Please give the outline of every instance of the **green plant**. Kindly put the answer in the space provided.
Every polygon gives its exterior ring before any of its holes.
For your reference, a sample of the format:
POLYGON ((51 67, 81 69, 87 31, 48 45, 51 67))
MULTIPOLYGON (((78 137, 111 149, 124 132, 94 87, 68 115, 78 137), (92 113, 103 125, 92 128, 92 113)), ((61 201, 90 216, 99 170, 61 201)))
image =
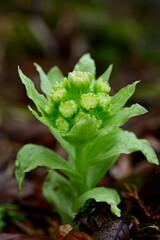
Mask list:
POLYGON ((15 221, 21 221, 25 220, 25 216, 20 213, 19 211, 19 207, 17 205, 6 203, 2 204, 0 204, 0 230, 2 230, 7 225, 6 220, 8 218, 10 218, 15 221))
POLYGON ((69 155, 68 162, 51 150, 44 147, 33 144, 27 144, 18 152, 16 163, 16 178, 19 184, 19 190, 26 173, 38 166, 44 166, 51 169, 43 185, 43 193, 46 199, 53 205, 60 215, 64 223, 73 221, 74 213, 82 207, 88 199, 92 199, 110 204, 111 210, 115 215, 120 216, 120 210, 117 206, 120 202, 120 197, 115 189, 99 187, 95 187, 98 182, 116 161, 121 153, 129 153, 140 150, 145 156, 150 163, 158 164, 158 160, 154 152, 146 140, 140 140, 132 133, 119 128, 130 118, 147 112, 142 106, 135 104, 130 107, 123 107, 134 92, 138 81, 122 89, 113 96, 109 96, 110 86, 108 82, 112 69, 112 65, 95 81, 95 64, 89 54, 85 54, 74 67, 74 71, 68 74, 68 77, 64 77, 60 70, 54 66, 46 75, 38 64, 35 65, 40 75, 41 83, 41 88, 46 96, 38 93, 34 87, 33 82, 23 74, 19 68, 19 74, 22 81, 26 88, 28 96, 35 104, 40 115, 29 106, 30 110, 38 120, 47 125, 52 133, 69 155), (60 170, 61 174, 53 169, 60 170))

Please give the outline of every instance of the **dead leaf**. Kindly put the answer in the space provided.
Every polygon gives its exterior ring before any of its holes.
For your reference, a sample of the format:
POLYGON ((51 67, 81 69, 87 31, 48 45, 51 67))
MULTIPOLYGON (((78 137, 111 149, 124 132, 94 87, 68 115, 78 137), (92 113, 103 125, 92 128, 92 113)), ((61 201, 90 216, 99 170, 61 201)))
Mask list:
POLYGON ((93 238, 87 234, 83 232, 78 231, 73 229, 73 230, 68 233, 65 237, 64 240, 93 240, 93 238))
POLYGON ((68 233, 69 235, 69 232, 73 230, 73 227, 69 224, 65 224, 67 225, 61 225, 58 230, 57 239, 59 240, 63 240, 68 233))
POLYGON ((115 221, 111 221, 101 227, 100 230, 93 234, 93 239, 96 240, 129 240, 130 238, 129 228, 127 224, 121 220, 113 220, 115 221))

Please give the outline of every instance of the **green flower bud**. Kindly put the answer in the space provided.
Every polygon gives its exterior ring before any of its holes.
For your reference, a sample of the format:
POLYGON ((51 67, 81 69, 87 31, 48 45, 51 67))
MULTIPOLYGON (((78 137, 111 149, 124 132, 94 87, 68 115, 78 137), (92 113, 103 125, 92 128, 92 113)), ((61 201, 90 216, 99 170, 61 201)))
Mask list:
POLYGON ((111 97, 108 95, 103 94, 105 93, 98 93, 97 96, 99 106, 103 108, 104 112, 106 109, 106 108, 110 102, 111 101, 111 97))
POLYGON ((71 87, 73 87, 80 88, 89 87, 92 79, 92 74, 90 73, 78 71, 72 71, 74 72, 70 72, 68 76, 68 80, 71 87))
POLYGON ((59 110, 62 115, 66 118, 70 118, 72 116, 77 112, 78 108, 76 102, 73 100, 68 100, 70 101, 62 102, 61 103, 59 107, 59 110))
POLYGON ((102 120, 100 119, 96 121, 97 127, 98 128, 100 128, 102 124, 102 120))
POLYGON ((80 113, 76 113, 78 114, 76 115, 74 120, 75 122, 75 123, 86 120, 91 118, 90 114, 83 112, 78 112, 80 113))
POLYGON ((96 93, 101 92, 109 94, 108 93, 110 92, 111 88, 109 85, 109 83, 104 81, 105 80, 101 77, 95 82, 94 87, 94 89, 96 93))
POLYGON ((94 119, 96 122, 97 128, 100 128, 102 124, 102 120, 101 119, 97 119, 93 114, 92 119, 94 119))
POLYGON ((65 99, 66 99, 67 95, 67 90, 64 88, 60 89, 62 88, 55 90, 55 91, 52 89, 50 96, 53 100, 55 102, 59 102, 65 99))
POLYGON ((53 90, 56 90, 62 88, 66 88, 67 86, 68 81, 66 77, 61 81, 60 82, 56 81, 52 87, 53 90))
POLYGON ((105 110, 110 113, 111 113, 114 108, 114 105, 113 104, 109 104, 106 108, 105 110))
POLYGON ((97 104, 98 104, 98 100, 95 94, 93 93, 87 93, 89 94, 85 94, 81 95, 80 104, 83 108, 87 110, 91 110, 95 108, 96 108, 97 104))
POLYGON ((102 124, 102 120, 101 119, 97 119, 97 117, 93 115, 92 114, 92 119, 95 120, 97 127, 98 128, 100 128, 102 124))
POLYGON ((55 105, 51 98, 50 97, 47 101, 47 102, 45 106, 45 112, 48 114, 52 114, 53 113, 55 109, 55 105))
POLYGON ((103 121, 103 117, 106 111, 108 113, 112 111, 112 106, 110 106, 110 102, 111 98, 108 94, 110 90, 109 84, 105 82, 101 76, 91 87, 91 83, 93 76, 90 72, 72 71, 74 72, 69 73, 68 78, 65 78, 61 81, 56 81, 52 87, 49 99, 47 101, 45 108, 45 112, 50 116, 53 121, 55 125, 60 131, 64 133, 69 131, 76 123, 84 121, 88 119, 94 119, 97 125, 97 129, 101 127, 103 121), (104 114, 101 114, 103 110, 104 114), (86 112, 89 111, 89 113, 86 112))
POLYGON ((69 131, 69 124, 67 120, 60 116, 57 120, 56 118, 55 124, 58 129, 62 131, 67 132, 69 131))

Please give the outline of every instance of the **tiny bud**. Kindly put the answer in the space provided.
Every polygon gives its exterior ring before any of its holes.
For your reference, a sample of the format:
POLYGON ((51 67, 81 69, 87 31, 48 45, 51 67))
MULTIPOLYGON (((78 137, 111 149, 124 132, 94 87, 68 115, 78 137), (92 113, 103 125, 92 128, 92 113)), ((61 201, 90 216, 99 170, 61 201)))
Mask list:
POLYGON ((67 120, 60 116, 57 120, 56 118, 55 124, 58 129, 62 131, 67 132, 69 131, 69 124, 67 120))
POLYGON ((52 87, 53 92, 54 91, 60 88, 66 88, 67 86, 67 81, 68 83, 66 76, 62 81, 58 82, 57 80, 52 87))
POLYGON ((70 86, 73 86, 78 88, 89 87, 92 79, 92 74, 90 73, 78 71, 72 71, 74 72, 70 72, 68 76, 68 80, 70 84, 70 86))
POLYGON ((105 82, 103 78, 101 77, 95 82, 94 87, 94 89, 96 93, 101 92, 105 93, 109 93, 111 89, 111 87, 110 87, 108 82, 105 82))
POLYGON ((92 119, 94 119, 96 122, 97 128, 100 128, 102 124, 102 120, 101 119, 97 119, 93 114, 92 119))
POLYGON ((48 114, 52 114, 54 112, 55 106, 55 105, 51 98, 50 97, 47 101, 47 102, 45 106, 45 112, 48 114))
POLYGON ((93 93, 87 93, 89 94, 85 94, 81 95, 80 105, 85 109, 87 110, 91 110, 95 108, 96 108, 97 104, 98 104, 98 100, 95 94, 93 93))
POLYGON ((104 112, 105 111, 107 106, 110 102, 111 101, 111 97, 108 95, 103 94, 105 93, 98 93, 97 96, 99 106, 103 108, 104 112))
POLYGON ((97 127, 98 128, 100 128, 102 124, 102 120, 100 119, 96 121, 97 127))
POLYGON ((64 88, 60 89, 62 88, 58 89, 52 92, 54 93, 51 93, 51 98, 52 98, 54 102, 59 102, 65 99, 66 99, 67 95, 67 90, 64 88))
POLYGON ((68 100, 70 101, 62 102, 61 103, 59 107, 59 110, 62 115, 67 118, 69 118, 74 115, 77 111, 78 110, 76 102, 73 100, 68 100))
POLYGON ((114 108, 114 105, 113 104, 109 104, 106 108, 105 110, 110 113, 111 113, 114 108))
POLYGON ((75 123, 86 120, 91 118, 90 114, 84 112, 81 112, 77 113, 77 114, 74 120, 75 122, 75 123))

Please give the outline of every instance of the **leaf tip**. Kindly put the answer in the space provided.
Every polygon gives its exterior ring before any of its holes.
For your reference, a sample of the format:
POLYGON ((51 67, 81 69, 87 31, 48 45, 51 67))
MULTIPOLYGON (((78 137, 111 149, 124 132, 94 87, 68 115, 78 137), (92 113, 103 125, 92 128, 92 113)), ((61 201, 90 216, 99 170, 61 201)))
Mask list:
POLYGON ((110 64, 108 68, 110 69, 111 72, 113 68, 113 64, 110 64))
POLYGON ((91 54, 87 52, 82 56, 86 56, 91 57, 91 54))
POLYGON ((20 77, 22 74, 23 74, 18 64, 18 73, 20 77))
POLYGON ((136 85, 141 82, 141 79, 140 79, 136 81, 135 82, 136 85))
POLYGON ((33 64, 36 68, 38 70, 40 67, 35 61, 33 64))

